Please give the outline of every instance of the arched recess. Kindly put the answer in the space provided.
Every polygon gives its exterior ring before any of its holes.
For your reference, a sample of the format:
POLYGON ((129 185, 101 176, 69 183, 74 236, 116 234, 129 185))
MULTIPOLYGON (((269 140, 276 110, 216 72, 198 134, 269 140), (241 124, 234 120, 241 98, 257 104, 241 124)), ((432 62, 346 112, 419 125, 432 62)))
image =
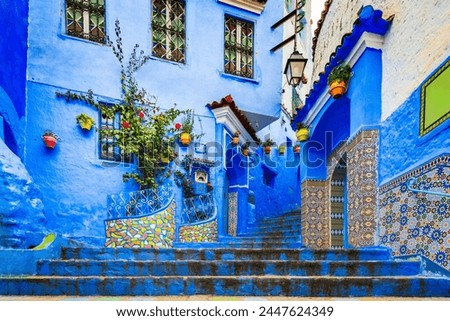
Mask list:
POLYGON ((19 156, 19 146, 18 142, 17 137, 19 137, 19 127, 20 129, 19 119, 15 108, 10 98, 6 92, 0 86, 0 139, 4 140, 5 143, 12 152, 19 156))
POLYGON ((335 167, 330 180, 330 242, 331 248, 344 248, 348 246, 347 207, 347 167, 346 154, 344 154, 335 167))
POLYGON ((308 159, 312 161, 308 165, 307 178, 318 179, 325 179, 327 174, 326 164, 328 158, 336 148, 338 146, 350 136, 350 100, 345 96, 336 100, 331 97, 324 110, 317 116, 315 121, 311 125, 311 136, 305 147, 308 149, 308 159))

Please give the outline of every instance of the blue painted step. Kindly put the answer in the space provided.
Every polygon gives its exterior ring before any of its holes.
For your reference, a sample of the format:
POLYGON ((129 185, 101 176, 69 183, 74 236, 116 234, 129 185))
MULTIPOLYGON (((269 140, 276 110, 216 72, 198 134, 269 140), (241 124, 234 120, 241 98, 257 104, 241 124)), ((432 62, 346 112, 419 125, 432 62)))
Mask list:
POLYGON ((362 262, 354 261, 306 261, 290 260, 216 261, 204 261, 200 260, 188 261, 181 260, 175 261, 137 261, 117 260, 113 261, 85 260, 54 260, 52 261, 39 261, 37 271, 38 275, 73 276, 94 276, 98 275, 107 276, 175 276, 220 276, 235 275, 239 276, 262 275, 320 276, 395 276, 418 275, 421 271, 421 261, 366 261, 362 262))
POLYGON ((377 297, 381 296, 410 297, 450 297, 450 279, 431 277, 331 277, 267 276, 198 276, 180 277, 176 276, 108 277, 53 277, 38 276, 34 277, 0 277, 0 295, 34 295, 45 296, 49 295, 88 296, 138 296, 149 295, 156 296, 179 295, 212 295, 235 296, 295 296, 318 297, 377 297))
POLYGON ((86 258, 100 260, 159 260, 163 261, 176 260, 301 260, 305 261, 322 260, 345 261, 349 260, 353 261, 378 260, 387 260, 391 259, 391 250, 383 247, 369 247, 371 248, 348 249, 322 249, 316 250, 303 248, 292 249, 268 248, 237 248, 233 249, 229 248, 201 248, 197 249, 193 248, 157 249, 127 249, 123 248, 119 249, 105 248, 62 248, 61 257, 64 260, 81 260, 86 258))

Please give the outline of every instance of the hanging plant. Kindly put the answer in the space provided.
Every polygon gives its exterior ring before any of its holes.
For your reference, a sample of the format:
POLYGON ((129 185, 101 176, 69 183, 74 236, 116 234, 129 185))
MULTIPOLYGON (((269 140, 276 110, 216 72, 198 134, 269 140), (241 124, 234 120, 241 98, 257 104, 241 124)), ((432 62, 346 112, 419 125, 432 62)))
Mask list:
POLYGON ((271 147, 275 145, 275 144, 269 137, 264 143, 263 141, 262 147, 263 145, 265 154, 270 154, 271 150, 271 147))
POLYGON ((95 123, 93 118, 92 118, 86 114, 82 113, 77 116, 76 119, 78 123, 83 130, 89 131, 95 123))
POLYGON ((54 149, 58 141, 59 140, 60 140, 56 134, 49 130, 46 130, 42 136, 42 140, 47 148, 52 149, 54 149))
POLYGON ((238 145, 239 143, 239 138, 240 132, 238 131, 236 131, 233 136, 232 141, 233 145, 238 145))
POLYGON ((306 141, 309 137, 309 130, 307 126, 303 123, 299 122, 301 123, 297 123, 297 129, 296 134, 297 140, 301 142, 306 141))
POLYGON ((329 92, 332 97, 337 99, 344 95, 347 90, 348 85, 351 75, 351 69, 349 65, 345 64, 341 64, 332 69, 328 77, 329 92))

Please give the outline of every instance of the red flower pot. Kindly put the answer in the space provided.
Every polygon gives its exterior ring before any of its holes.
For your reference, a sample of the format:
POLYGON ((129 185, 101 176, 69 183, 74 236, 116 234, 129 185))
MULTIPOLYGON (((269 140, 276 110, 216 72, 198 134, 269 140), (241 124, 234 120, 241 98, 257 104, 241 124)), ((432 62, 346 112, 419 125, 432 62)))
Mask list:
POLYGON ((42 137, 42 139, 44 143, 47 148, 54 149, 57 143, 57 139, 55 137, 47 135, 46 135, 42 137))

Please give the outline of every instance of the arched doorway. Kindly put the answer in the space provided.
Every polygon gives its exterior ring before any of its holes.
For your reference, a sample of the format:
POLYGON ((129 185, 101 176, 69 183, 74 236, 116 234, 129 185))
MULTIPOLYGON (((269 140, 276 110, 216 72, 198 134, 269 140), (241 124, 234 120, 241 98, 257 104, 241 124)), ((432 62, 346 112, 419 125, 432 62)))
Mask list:
POLYGON ((347 224, 347 169, 346 154, 339 161, 334 170, 330 182, 330 233, 331 241, 330 239, 331 248, 344 248, 348 246, 347 237, 348 233, 347 224))

